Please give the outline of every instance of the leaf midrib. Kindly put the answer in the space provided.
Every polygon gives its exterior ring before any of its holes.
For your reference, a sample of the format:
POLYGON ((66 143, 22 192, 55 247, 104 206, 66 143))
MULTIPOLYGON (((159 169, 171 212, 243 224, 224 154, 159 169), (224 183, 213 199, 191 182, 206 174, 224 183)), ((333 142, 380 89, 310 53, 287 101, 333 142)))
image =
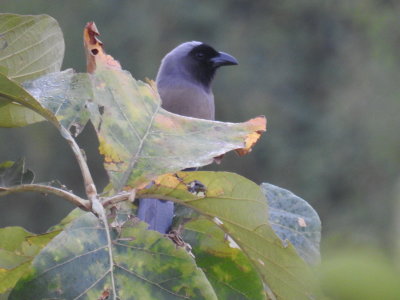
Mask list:
POLYGON ((149 123, 143 136, 140 140, 140 141, 139 145, 135 154, 130 161, 127 169, 125 172, 121 182, 119 184, 117 191, 121 191, 127 182, 129 178, 131 173, 135 166, 138 160, 146 139, 148 135, 149 135, 154 122, 155 117, 157 114, 160 108, 160 104, 158 104, 156 109, 155 110, 152 115, 149 123))

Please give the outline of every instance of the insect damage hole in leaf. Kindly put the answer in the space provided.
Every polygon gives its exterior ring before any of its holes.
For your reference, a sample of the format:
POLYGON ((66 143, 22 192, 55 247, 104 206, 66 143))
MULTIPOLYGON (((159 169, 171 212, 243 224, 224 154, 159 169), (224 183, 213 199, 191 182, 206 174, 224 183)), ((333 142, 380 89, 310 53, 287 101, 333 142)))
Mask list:
POLYGON ((288 241, 283 242, 275 233, 268 219, 268 202, 258 185, 237 174, 225 172, 216 172, 196 171, 194 172, 179 172, 177 177, 173 174, 166 174, 158 177, 149 189, 137 191, 138 198, 147 194, 156 195, 168 195, 169 199, 180 199, 179 203, 195 210, 199 213, 205 215, 234 240, 250 261, 263 281, 271 290, 277 299, 284 299, 309 300, 315 298, 315 291, 313 283, 313 274, 311 269, 297 253, 295 247, 288 241), (187 184, 196 180, 200 181, 208 190, 204 197, 197 196, 189 192, 187 184))

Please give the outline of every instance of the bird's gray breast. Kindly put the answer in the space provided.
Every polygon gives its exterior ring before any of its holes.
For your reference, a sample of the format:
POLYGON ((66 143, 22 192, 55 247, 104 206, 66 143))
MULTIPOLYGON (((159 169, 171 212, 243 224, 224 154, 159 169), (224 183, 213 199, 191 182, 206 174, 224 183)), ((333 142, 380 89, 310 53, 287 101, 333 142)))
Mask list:
POLYGON ((207 90, 200 86, 187 82, 183 84, 175 84, 171 83, 165 84, 158 82, 158 89, 162 102, 162 107, 171 112, 177 114, 191 117, 214 120, 215 118, 215 112, 214 97, 211 90, 207 90))

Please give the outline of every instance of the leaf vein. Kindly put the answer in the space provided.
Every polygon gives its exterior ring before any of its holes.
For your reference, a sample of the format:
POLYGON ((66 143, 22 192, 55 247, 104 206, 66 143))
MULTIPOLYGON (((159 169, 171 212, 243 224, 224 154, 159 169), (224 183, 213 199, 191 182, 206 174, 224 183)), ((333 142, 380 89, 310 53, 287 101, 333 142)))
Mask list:
POLYGON ((99 282, 106 277, 106 275, 111 271, 109 270, 107 271, 97 280, 87 288, 80 294, 72 300, 80 299, 79 298, 84 295, 99 282))
POLYGON ((34 47, 45 41, 51 37, 57 34, 59 32, 53 32, 51 33, 39 41, 19 50, 19 51, 11 53, 11 54, 4 56, 0 58, 0 62, 3 61, 3 60, 16 55, 24 52, 29 50, 34 47))
POLYGON ((129 178, 129 177, 137 162, 140 156, 140 152, 142 151, 145 141, 145 140, 149 133, 151 128, 152 127, 156 116, 160 108, 160 106, 158 106, 154 112, 151 118, 143 138, 140 139, 140 143, 138 147, 137 151, 131 160, 128 168, 125 172, 123 179, 118 188, 118 191, 120 191, 129 178))
POLYGON ((10 78, 15 80, 17 78, 21 78, 26 77, 32 75, 36 73, 40 73, 47 70, 51 66, 55 65, 56 64, 60 62, 56 61, 55 61, 50 64, 49 64, 45 67, 41 69, 30 72, 17 75, 10 76, 10 78))
POLYGON ((146 282, 152 285, 156 286, 162 290, 168 293, 183 299, 191 299, 188 297, 183 295, 177 294, 165 288, 157 283, 150 280, 142 276, 137 273, 127 269, 120 265, 116 264, 116 268, 117 267, 126 272, 141 279, 146 282))
MULTIPOLYGON (((3 35, 9 32, 27 24, 34 21, 34 20, 35 19, 31 18, 29 19, 25 22, 20 23, 13 27, 6 30, 7 31, 0 32, 1 35, 3 35)), ((4 23, 2 28, 6 26, 7 24, 15 19, 15 17, 13 18, 11 18, 7 21, 9 22, 4 23)))
MULTIPOLYGON (((52 47, 50 47, 40 55, 33 60, 23 66, 23 67, 14 73, 18 74, 30 66, 34 64, 44 57, 50 52, 59 47, 59 45, 62 45, 62 41, 58 41, 58 43, 53 44, 52 47)), ((57 58, 56 61, 51 63, 52 64, 46 64, 47 66, 51 65, 50 66, 54 64, 55 63, 59 62, 59 60, 57 58)), ((49 67, 46 67, 46 68, 47 69, 49 67)), ((23 77, 20 75, 19 75, 19 76, 23 77)))
POLYGON ((151 254, 167 256, 167 257, 171 257, 177 259, 182 260, 184 261, 185 259, 183 258, 168 254, 160 252, 155 252, 148 249, 140 248, 141 247, 136 247, 131 245, 127 245, 122 243, 116 242, 115 242, 112 244, 119 246, 125 247, 133 249, 140 251, 146 252, 151 254))
POLYGON ((57 264, 47 269, 46 269, 41 273, 37 275, 37 277, 41 276, 54 269, 69 263, 75 260, 90 254, 94 253, 107 247, 107 245, 103 246, 93 250, 80 255, 72 257, 72 258, 63 262, 64 263, 57 264))

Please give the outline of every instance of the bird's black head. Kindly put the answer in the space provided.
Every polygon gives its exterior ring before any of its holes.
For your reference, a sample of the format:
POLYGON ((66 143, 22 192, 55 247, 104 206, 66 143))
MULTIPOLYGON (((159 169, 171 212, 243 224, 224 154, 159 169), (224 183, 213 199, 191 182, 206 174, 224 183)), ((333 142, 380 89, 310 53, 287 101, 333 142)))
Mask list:
POLYGON ((194 77, 197 80, 202 83, 205 87, 209 87, 217 69, 222 66, 231 65, 237 65, 238 63, 236 59, 232 56, 226 53, 217 51, 213 48, 206 44, 203 43, 196 45, 191 49, 187 55, 188 61, 188 67, 190 68, 190 72, 194 77))

